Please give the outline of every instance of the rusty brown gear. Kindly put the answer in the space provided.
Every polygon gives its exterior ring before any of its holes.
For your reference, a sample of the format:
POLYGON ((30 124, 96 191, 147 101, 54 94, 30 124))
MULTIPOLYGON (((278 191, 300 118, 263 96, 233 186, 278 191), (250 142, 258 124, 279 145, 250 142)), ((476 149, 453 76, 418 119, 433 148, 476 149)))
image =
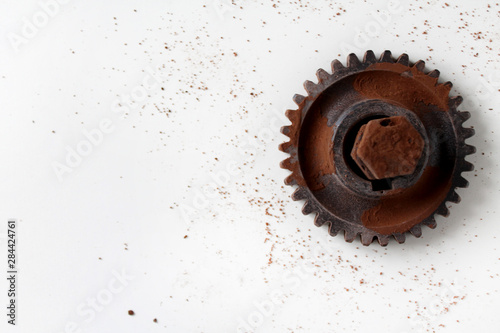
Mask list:
POLYGON ((464 128, 463 123, 471 117, 469 112, 456 110, 463 100, 461 96, 449 97, 451 82, 438 83, 439 71, 424 72, 425 64, 422 59, 412 64, 405 53, 395 59, 390 51, 386 51, 377 59, 372 51, 367 51, 361 62, 355 54, 348 55, 346 67, 338 59, 332 62, 332 75, 321 68, 316 73, 318 84, 305 80, 304 87, 308 96, 296 95, 292 98, 298 106, 298 110, 287 110, 286 114, 292 125, 282 127, 280 131, 291 139, 278 147, 291 156, 280 163, 281 167, 292 172, 285 180, 285 184, 299 186, 292 195, 292 200, 306 200, 302 210, 305 215, 315 213, 315 226, 328 225, 328 230, 332 237, 343 231, 346 242, 352 242, 359 234, 362 245, 370 245, 376 238, 381 246, 386 246, 392 236, 399 243, 404 243, 406 231, 419 238, 422 233, 421 226, 426 225, 432 229, 436 228, 435 213, 447 217, 449 213, 446 202, 458 203, 461 199, 454 189, 468 187, 468 182, 461 173, 473 170, 473 165, 465 160, 465 156, 475 153, 476 148, 465 143, 465 139, 472 137, 475 131, 471 128, 464 128), (413 173, 393 171, 392 178, 372 179, 358 165, 364 166, 363 161, 355 164, 351 156, 358 157, 353 149, 362 127, 371 121, 391 117, 404 117, 422 137, 424 146, 421 154, 414 154, 418 162, 413 173))

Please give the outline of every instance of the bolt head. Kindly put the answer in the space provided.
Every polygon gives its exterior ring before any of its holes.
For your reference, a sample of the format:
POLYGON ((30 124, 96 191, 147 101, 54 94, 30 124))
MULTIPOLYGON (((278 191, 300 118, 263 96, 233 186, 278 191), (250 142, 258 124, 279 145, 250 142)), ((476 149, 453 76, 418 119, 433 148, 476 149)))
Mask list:
POLYGON ((392 117, 371 120, 366 124, 361 127, 356 137, 354 146, 351 152, 351 156, 369 180, 390 178, 401 176, 409 175, 413 173, 423 152, 425 144, 423 138, 414 126, 403 116, 394 116, 392 117))

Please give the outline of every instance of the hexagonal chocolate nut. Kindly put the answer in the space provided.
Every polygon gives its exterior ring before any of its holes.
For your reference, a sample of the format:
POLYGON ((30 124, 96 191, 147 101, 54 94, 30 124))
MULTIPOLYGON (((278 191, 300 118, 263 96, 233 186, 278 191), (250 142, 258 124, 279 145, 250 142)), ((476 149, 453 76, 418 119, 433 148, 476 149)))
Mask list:
POLYGON ((351 152, 351 156, 369 180, 391 178, 399 176, 409 175, 413 173, 422 154, 425 145, 424 140, 417 130, 413 126, 404 116, 395 116, 391 117, 372 120, 361 127, 356 137, 355 143, 351 152))

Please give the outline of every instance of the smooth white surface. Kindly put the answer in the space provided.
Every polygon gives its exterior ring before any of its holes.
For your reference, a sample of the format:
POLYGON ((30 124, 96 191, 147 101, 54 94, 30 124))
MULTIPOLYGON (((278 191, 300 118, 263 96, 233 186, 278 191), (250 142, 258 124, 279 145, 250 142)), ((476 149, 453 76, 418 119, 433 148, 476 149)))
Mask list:
MULTIPOLYGON (((1 222, 13 217, 19 219, 19 324, 6 332, 235 332, 243 320, 257 332, 497 332, 500 321, 498 225, 499 180, 498 169, 500 77, 498 20, 500 7, 495 1, 403 1, 398 11, 386 18, 387 26, 376 30, 374 14, 387 9, 386 1, 237 1, 235 6, 226 1, 66 1, 40 30, 15 51, 7 36, 22 35, 23 21, 40 12, 38 1, 1 1, 0 5, 0 82, 1 222), (425 59, 428 70, 439 68, 442 80, 454 82, 453 93, 461 93, 473 118, 465 124, 476 128, 476 136, 467 142, 476 146, 478 153, 468 158, 477 168, 466 175, 471 187, 458 190, 463 202, 452 207, 450 218, 438 218, 437 230, 425 229, 421 239, 409 237, 403 246, 392 242, 385 248, 345 243, 341 237, 329 238, 325 228, 313 227, 313 217, 300 214, 302 202, 291 202, 292 188, 281 185, 288 173, 277 166, 287 156, 276 149, 286 139, 277 129, 288 121, 281 114, 293 107, 292 94, 303 93, 303 80, 315 80, 314 72, 352 51, 361 56, 365 50, 407 52, 412 60, 425 59), (109 119, 114 130, 60 182, 51 164, 65 162, 67 146, 73 149, 86 138, 82 131, 97 129, 102 119, 109 119), (129 106, 126 115, 112 112, 115 101, 138 90, 145 78, 152 85, 149 69, 160 75, 161 84, 146 91, 147 95, 129 106), (134 278, 121 288, 113 274, 124 271, 134 278), (372 37, 357 39, 356 30, 375 29, 372 37), (92 311, 87 302, 98 296, 105 304, 92 311), (234 166, 239 174, 221 177, 234 166), (216 192, 205 185, 218 182, 216 192), (200 199, 204 189, 211 198, 200 199)), ((5 239, 0 239, 1 270, 5 272, 5 239)), ((2 277, 0 300, 5 305, 6 282, 2 277)), ((7 327, 3 309, 0 327, 7 327)))

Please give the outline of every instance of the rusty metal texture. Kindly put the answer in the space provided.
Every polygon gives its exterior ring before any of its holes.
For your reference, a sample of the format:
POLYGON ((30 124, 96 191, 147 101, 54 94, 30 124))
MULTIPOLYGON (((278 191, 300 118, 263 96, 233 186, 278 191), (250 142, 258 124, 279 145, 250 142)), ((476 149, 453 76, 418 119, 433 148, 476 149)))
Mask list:
POLYGON ((319 82, 306 81, 304 85, 307 95, 295 95, 293 99, 298 106, 297 110, 286 110, 292 125, 282 127, 281 132, 291 139, 280 145, 280 150, 290 155, 280 166, 293 172, 285 179, 285 184, 298 187, 292 195, 292 200, 306 200, 302 210, 304 214, 315 213, 314 223, 318 226, 327 225, 331 236, 343 233, 346 241, 351 243, 359 234, 362 245, 370 245, 375 239, 384 247, 392 237, 399 243, 404 243, 407 231, 420 238, 423 226, 436 227, 435 214, 448 216, 447 202, 459 203, 460 199, 454 188, 469 186, 462 173, 473 170, 473 165, 465 160, 465 156, 475 153, 475 148, 465 143, 466 139, 474 135, 473 128, 463 128, 463 123, 471 117, 469 112, 456 110, 462 101, 461 96, 449 97, 451 82, 439 83, 439 70, 426 72, 424 61, 410 62, 406 53, 394 59, 390 51, 386 51, 377 59, 372 51, 367 51, 361 61, 353 54, 348 55, 346 67, 338 60, 332 61, 332 74, 320 68, 316 74, 319 82), (398 125, 392 129, 382 127, 398 125))

